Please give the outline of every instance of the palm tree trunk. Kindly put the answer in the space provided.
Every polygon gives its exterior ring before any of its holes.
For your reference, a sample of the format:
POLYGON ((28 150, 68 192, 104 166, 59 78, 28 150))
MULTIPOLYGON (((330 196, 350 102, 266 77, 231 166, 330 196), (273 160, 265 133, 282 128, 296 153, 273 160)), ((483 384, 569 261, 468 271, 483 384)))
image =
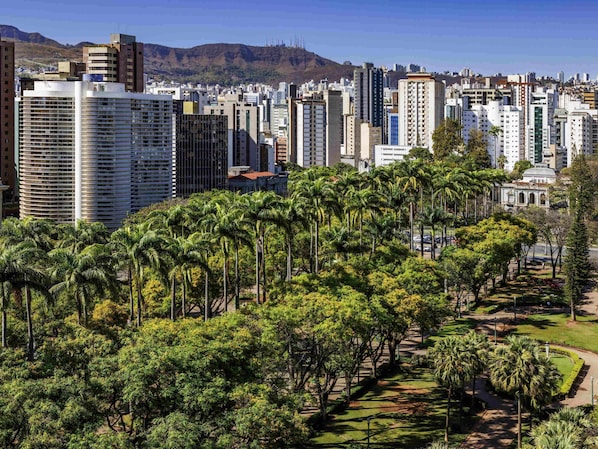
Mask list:
POLYGON ((255 251, 255 264, 256 286, 256 304, 260 304, 260 249, 259 247, 260 243, 259 241, 260 237, 256 234, 255 251))
POLYGON ((452 391, 452 386, 449 385, 448 391, 447 406, 447 410, 445 420, 445 430, 444 441, 448 444, 449 438, 450 414, 450 406, 452 391))
POLYGON ((185 318, 186 316, 186 304, 187 286, 187 282, 186 275, 187 274, 183 273, 182 292, 182 303, 181 301, 182 317, 185 318))
POLYGON ((239 310, 240 306, 240 288, 239 265, 239 251, 238 244, 236 244, 235 247, 235 310, 239 310))
POLYGON ((319 271, 319 259, 318 261, 319 256, 319 252, 318 248, 319 244, 319 222, 316 218, 315 227, 315 267, 314 271, 317 275, 319 271))
POLYGON ((134 303, 133 286, 132 269, 130 265, 129 264, 128 271, 128 275, 129 297, 129 304, 130 310, 129 317, 129 321, 131 324, 135 321, 134 303))
POLYGON ((211 313, 211 309, 209 301, 209 274, 207 268, 205 271, 204 292, 204 317, 207 322, 210 317, 211 313))
POLYGON ((414 237, 414 206, 412 201, 409 205, 410 209, 410 213, 409 217, 410 221, 410 250, 414 249, 413 241, 414 237))
POLYGON ((518 431, 517 436, 517 440, 518 444, 517 445, 518 449, 521 449, 522 445, 522 437, 521 416, 521 402, 519 392, 517 395, 517 427, 518 431))
POLYGON ((137 327, 140 327, 141 325, 142 320, 141 313, 142 295, 141 290, 141 281, 139 277, 137 277, 137 327))
POLYGON ((77 310, 77 324, 80 325, 82 324, 82 310, 79 292, 77 290, 75 293, 75 303, 77 310))
POLYGON ((287 238, 287 269, 286 282, 290 282, 292 278, 292 235, 288 233, 287 238))
POLYGON ((26 317, 28 334, 27 357, 28 361, 32 362, 34 357, 34 338, 32 321, 31 300, 31 291, 29 287, 25 287, 26 301, 26 317))
POLYGON ((176 276, 174 273, 171 280, 171 292, 170 317, 172 321, 176 321, 176 276))
POLYGON ((265 235, 262 239, 262 247, 261 264, 261 268, 263 280, 262 297, 262 303, 266 303, 266 283, 267 279, 266 278, 267 274, 266 270, 265 245, 265 235))
POLYGON ((7 305, 5 285, 3 283, 1 286, 2 290, 2 294, 1 298, 2 304, 1 303, 2 313, 2 321, 1 325, 2 329, 1 331, 2 345, 3 348, 7 348, 7 314, 6 309, 7 305))
POLYGON ((223 285, 224 307, 224 311, 227 312, 228 310, 228 251, 224 251, 223 275, 223 285))

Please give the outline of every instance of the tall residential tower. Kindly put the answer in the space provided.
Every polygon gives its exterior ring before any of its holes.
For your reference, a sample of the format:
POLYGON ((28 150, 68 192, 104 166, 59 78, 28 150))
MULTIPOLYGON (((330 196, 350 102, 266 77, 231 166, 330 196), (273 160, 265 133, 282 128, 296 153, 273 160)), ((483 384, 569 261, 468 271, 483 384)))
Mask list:
POLYGON ((73 223, 78 219, 103 222, 110 229, 118 228, 127 215, 149 205, 172 197, 173 109, 171 97, 125 92, 122 84, 106 83, 51 81, 36 81, 34 90, 24 91, 19 107, 20 211, 21 218, 28 216, 52 219, 61 223, 73 223))
POLYGON ((144 59, 143 55, 144 47, 142 43, 136 42, 135 36, 120 34, 111 34, 111 43, 91 46, 87 46, 83 48, 83 57, 86 68, 86 73, 93 75, 102 75, 102 81, 124 83, 126 91, 133 92, 143 92, 145 87, 144 82, 144 59))

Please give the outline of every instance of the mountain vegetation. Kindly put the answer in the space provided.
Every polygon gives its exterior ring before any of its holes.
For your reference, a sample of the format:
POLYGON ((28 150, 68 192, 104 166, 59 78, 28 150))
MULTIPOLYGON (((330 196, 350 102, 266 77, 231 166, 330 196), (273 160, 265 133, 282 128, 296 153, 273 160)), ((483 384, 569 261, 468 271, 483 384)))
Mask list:
MULTIPOLYGON (((200 83, 219 83, 225 85, 233 85, 241 83, 267 83, 274 84, 282 81, 300 83, 311 80, 318 81, 322 79, 338 80, 342 77, 352 78, 354 66, 345 64, 340 64, 299 47, 283 46, 254 46, 218 43, 201 45, 186 49, 175 48, 149 43, 144 43, 145 72, 152 78, 158 80, 200 83)), ((58 61, 65 60, 82 61, 82 46, 94 44, 83 42, 74 45, 63 45, 38 33, 26 33, 12 26, 0 25, 0 35, 3 39, 15 41, 16 62, 17 66, 36 71, 56 67, 58 61)))

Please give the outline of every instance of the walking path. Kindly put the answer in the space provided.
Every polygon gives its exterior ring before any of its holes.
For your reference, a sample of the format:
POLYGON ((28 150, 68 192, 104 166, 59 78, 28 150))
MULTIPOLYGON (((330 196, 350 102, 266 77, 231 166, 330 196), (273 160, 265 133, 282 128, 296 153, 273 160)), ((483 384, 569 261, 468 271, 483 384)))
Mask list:
MULTIPOLYGON (((476 395, 486 403, 486 409, 472 432, 460 447, 464 449, 498 449, 509 448, 517 437, 517 427, 516 404, 513 400, 498 397, 487 390, 487 378, 480 378, 476 383, 476 395)), ((571 396, 560 401, 559 405, 573 407, 590 403, 593 389, 592 382, 596 379, 596 392, 598 396, 598 354, 579 349, 567 348, 581 357, 585 362, 585 368, 582 372, 582 378, 578 383, 571 396)), ((511 331, 513 312, 500 311, 491 315, 467 315, 476 321, 476 329, 487 334, 492 343, 497 333, 500 339, 511 331)), ((427 350, 420 348, 421 338, 418 333, 412 332, 400 345, 401 356, 421 355, 425 354, 427 350)), ((598 316, 598 291, 594 290, 586 294, 586 301, 577 308, 582 314, 598 316)), ((343 391, 345 386, 343 378, 339 380, 331 397, 338 397, 343 391)), ((367 377, 370 373, 369 367, 366 363, 360 370, 361 377, 367 377)), ((304 413, 310 414, 316 411, 315 408, 310 410, 304 410, 304 413)), ((524 314, 524 309, 518 309, 518 316, 524 314)))
MULTIPOLYGON (((508 448, 517 435, 516 409, 514 401, 502 399, 486 391, 485 386, 486 382, 478 382, 479 396, 487 403, 487 409, 478 425, 461 446, 464 449, 474 449, 491 448, 495 449, 508 448)), ((582 378, 577 385, 571 396, 561 401, 559 405, 573 407, 591 403, 593 388, 592 384, 594 379, 598 380, 598 354, 584 350, 572 348, 567 348, 581 357, 585 363, 585 368, 582 372, 582 378)), ((469 317, 478 321, 476 328, 488 334, 491 341, 494 339, 495 329, 500 336, 506 329, 507 324, 513 317, 513 313, 500 311, 492 315, 470 315, 469 317)), ((594 290, 586 294, 586 301, 578 307, 579 311, 587 315, 596 315, 598 308, 598 292, 594 290)))

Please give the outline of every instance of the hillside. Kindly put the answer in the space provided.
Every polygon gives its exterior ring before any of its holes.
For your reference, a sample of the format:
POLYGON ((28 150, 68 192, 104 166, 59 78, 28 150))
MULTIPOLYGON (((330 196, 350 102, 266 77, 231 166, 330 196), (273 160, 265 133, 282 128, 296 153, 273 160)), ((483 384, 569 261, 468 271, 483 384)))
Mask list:
MULTIPOLYGON (((174 48, 144 42, 145 72, 151 77, 158 80, 203 83, 219 83, 225 85, 251 82, 276 83, 283 81, 299 83, 312 79, 317 81, 321 79, 337 80, 343 77, 353 77, 353 65, 342 65, 301 48, 278 46, 261 47, 238 44, 208 44, 186 49, 174 48)), ((82 60, 82 46, 90 43, 80 43, 76 45, 63 45, 38 33, 28 33, 8 25, 0 25, 0 36, 5 40, 15 40, 16 65, 32 71, 43 71, 50 67, 56 67, 59 60, 82 60)))

